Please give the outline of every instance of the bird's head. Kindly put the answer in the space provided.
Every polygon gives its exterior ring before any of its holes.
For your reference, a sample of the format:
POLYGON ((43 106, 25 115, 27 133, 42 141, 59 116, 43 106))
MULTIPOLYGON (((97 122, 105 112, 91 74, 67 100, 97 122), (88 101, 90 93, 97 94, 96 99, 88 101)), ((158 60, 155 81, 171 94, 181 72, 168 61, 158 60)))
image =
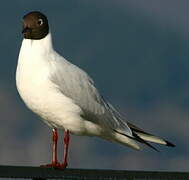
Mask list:
POLYGON ((27 14, 23 17, 23 28, 22 32, 25 39, 30 39, 39 40, 44 38, 49 32, 49 27, 47 17, 45 15, 38 11, 34 11, 27 14))

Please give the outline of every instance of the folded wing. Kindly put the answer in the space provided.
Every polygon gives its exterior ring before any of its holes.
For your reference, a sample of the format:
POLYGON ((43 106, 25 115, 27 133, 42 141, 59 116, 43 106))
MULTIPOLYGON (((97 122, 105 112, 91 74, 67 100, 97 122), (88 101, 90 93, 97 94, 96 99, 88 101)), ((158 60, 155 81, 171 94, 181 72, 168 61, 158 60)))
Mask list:
POLYGON ((99 93, 94 84, 93 80, 82 70, 76 66, 65 60, 60 59, 63 57, 59 57, 54 60, 52 65, 54 68, 53 72, 50 77, 52 81, 56 84, 59 90, 66 96, 72 99, 74 103, 78 105, 83 111, 82 115, 86 120, 91 121, 95 123, 110 129, 122 132, 127 135, 132 137, 132 133, 130 128, 120 115, 112 106, 112 105, 105 101, 99 93))

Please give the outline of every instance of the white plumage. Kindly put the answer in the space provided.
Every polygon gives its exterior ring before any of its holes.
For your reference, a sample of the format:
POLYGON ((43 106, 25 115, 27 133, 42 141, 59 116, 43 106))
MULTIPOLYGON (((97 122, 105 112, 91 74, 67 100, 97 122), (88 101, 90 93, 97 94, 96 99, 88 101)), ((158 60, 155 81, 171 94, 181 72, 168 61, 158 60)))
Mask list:
MULTIPOLYGON (((146 144, 156 150, 156 149, 146 141, 162 144, 169 146, 174 146, 173 144, 161 138, 150 134, 130 123, 116 111, 112 105, 105 101, 96 88, 92 79, 82 70, 69 62, 57 53, 53 48, 51 34, 48 30, 48 20, 41 12, 32 12, 24 16, 24 37, 19 55, 16 76, 16 83, 19 94, 25 103, 29 108, 43 119, 43 121, 53 128, 54 132, 53 136, 56 137, 56 128, 64 129, 73 134, 91 136, 97 136, 107 140, 129 146, 138 150, 140 149, 138 142, 146 144)), ((57 140, 55 138, 54 143, 54 153, 52 166, 59 166, 57 163, 56 150, 57 140)), ((67 167, 67 154, 68 140, 65 139, 66 153, 64 156, 64 162, 61 167, 67 167)))
POLYGON ((41 117, 49 125, 53 127, 68 129, 72 133, 78 135, 99 136, 108 140, 123 143, 121 144, 126 144, 134 148, 139 149, 138 144, 133 140, 127 137, 128 136, 133 137, 132 133, 126 122, 123 121, 118 113, 107 103, 102 99, 94 85, 92 80, 86 73, 76 66, 72 64, 55 52, 52 45, 51 34, 49 33, 44 39, 38 40, 24 39, 20 51, 17 68, 16 77, 16 82, 18 90, 24 102, 30 109, 41 117), (119 134, 115 131, 121 132, 127 136, 119 134))

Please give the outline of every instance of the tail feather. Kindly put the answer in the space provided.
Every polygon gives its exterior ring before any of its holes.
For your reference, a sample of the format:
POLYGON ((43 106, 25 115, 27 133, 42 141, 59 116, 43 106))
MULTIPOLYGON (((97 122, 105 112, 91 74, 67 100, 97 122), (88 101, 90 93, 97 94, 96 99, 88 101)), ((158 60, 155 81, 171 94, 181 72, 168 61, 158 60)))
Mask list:
POLYGON ((141 148, 137 141, 135 141, 137 140, 131 137, 116 130, 112 130, 114 131, 113 135, 114 136, 110 138, 110 137, 105 136, 104 139, 114 142, 120 143, 121 144, 126 145, 136 150, 140 150, 141 148))
POLYGON ((176 146, 175 145, 168 141, 156 136, 142 133, 136 132, 135 132, 139 137, 146 141, 147 141, 160 144, 172 147, 176 146))
POLYGON ((133 134, 133 135, 136 139, 138 141, 144 144, 145 144, 156 151, 159 152, 159 150, 153 146, 144 139, 139 136, 138 134, 134 133, 133 134))
POLYGON ((166 146, 173 147, 177 146, 176 145, 166 140, 165 139, 166 143, 166 146))
POLYGON ((132 124, 128 123, 129 126, 134 134, 138 134, 136 135, 138 136, 145 141, 147 141, 160 144, 172 147, 174 147, 176 146, 172 143, 157 136, 151 135, 153 134, 148 133, 132 124))
MULTIPOLYGON (((130 123, 127 123, 130 129, 131 129, 132 135, 130 136, 125 133, 122 131, 117 129, 113 129, 114 133, 115 131, 114 137, 114 141, 122 144, 127 145, 135 149, 138 149, 139 151, 140 147, 139 144, 137 142, 143 143, 144 144, 158 152, 160 151, 156 149, 156 148, 149 143, 150 142, 164 145, 172 147, 176 146, 172 143, 157 136, 151 135, 153 134, 148 133, 141 129, 130 123)), ((107 137, 106 138, 107 140, 107 137)))
POLYGON ((132 132, 133 136, 134 137, 130 136, 129 136, 123 133, 116 130, 114 130, 116 133, 124 136, 133 141, 136 141, 144 144, 148 146, 158 152, 159 152, 156 148, 146 141, 139 136, 134 132, 132 132))

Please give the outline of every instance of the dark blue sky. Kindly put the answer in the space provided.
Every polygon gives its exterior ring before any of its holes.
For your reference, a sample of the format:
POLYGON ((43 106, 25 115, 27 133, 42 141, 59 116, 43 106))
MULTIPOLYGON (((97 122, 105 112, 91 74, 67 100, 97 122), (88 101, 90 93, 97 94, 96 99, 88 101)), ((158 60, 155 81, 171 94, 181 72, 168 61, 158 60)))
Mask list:
POLYGON ((162 153, 157 153, 147 149, 140 152, 133 151, 126 147, 109 143, 95 138, 73 137, 71 148, 70 167, 99 168, 157 170, 187 170, 188 156, 188 138, 189 116, 188 112, 189 104, 189 53, 188 49, 189 41, 188 33, 189 29, 188 20, 189 13, 187 9, 189 2, 165 1, 152 2, 147 0, 138 2, 134 0, 126 1, 119 0, 115 1, 110 0, 92 1, 83 0, 79 1, 72 0, 66 1, 44 1, 40 0, 36 1, 2 1, 0 16, 1 26, 0 30, 1 38, 0 45, 1 49, 0 82, 0 111, 1 117, 0 140, 0 164, 31 165, 36 165, 47 162, 51 156, 49 143, 51 130, 26 108, 18 95, 15 85, 15 74, 17 59, 22 38, 22 17, 30 11, 39 10, 45 13, 49 18, 55 49, 67 59, 87 71, 95 81, 102 94, 123 112, 127 114, 129 120, 156 135, 163 136, 178 145, 173 149, 158 146, 162 153))

